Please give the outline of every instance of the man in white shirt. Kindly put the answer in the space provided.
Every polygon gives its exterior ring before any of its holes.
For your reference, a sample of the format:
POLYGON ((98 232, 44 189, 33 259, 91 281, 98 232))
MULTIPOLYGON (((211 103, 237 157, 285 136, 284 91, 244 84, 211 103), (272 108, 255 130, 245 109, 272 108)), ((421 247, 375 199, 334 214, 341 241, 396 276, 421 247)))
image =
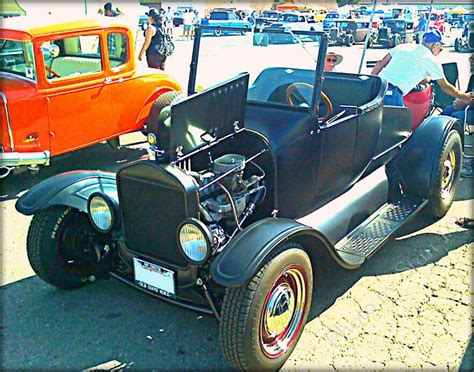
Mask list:
POLYGON ((443 91, 450 96, 461 99, 467 104, 472 103, 473 92, 464 93, 460 91, 446 80, 444 74, 441 64, 434 58, 443 50, 442 36, 437 30, 424 33, 422 44, 402 44, 390 50, 388 54, 373 67, 372 74, 378 75, 389 82, 384 102, 386 105, 403 106, 403 97, 407 94, 421 82, 426 79, 435 80, 443 91))

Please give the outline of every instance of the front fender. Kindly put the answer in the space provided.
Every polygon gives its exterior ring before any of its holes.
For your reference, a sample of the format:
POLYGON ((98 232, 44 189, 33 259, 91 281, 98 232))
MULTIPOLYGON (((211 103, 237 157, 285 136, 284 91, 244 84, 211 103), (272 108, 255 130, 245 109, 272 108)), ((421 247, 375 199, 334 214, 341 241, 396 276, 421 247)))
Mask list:
POLYGON ((452 130, 458 130, 464 145, 463 126, 459 120, 448 116, 437 116, 425 119, 422 123, 405 143, 400 151, 389 166, 393 166, 401 177, 404 188, 411 195, 426 197, 431 189, 435 181, 434 169, 441 154, 444 142, 448 134, 452 130))
POLYGON ((95 192, 100 192, 107 195, 118 204, 118 197, 115 173, 96 171, 72 171, 56 175, 43 181, 36 185, 18 199, 15 206, 20 213, 27 215, 32 215, 38 211, 57 205, 69 206, 87 213, 87 202, 90 195, 95 192))
MULTIPOLYGON (((291 219, 281 218, 277 219, 271 218, 267 218, 258 221, 249 226, 243 231, 239 233, 217 257, 211 265, 210 271, 213 279, 216 283, 225 287, 238 287, 250 281, 264 263, 269 254, 280 245, 290 240, 301 241, 301 240, 318 242, 333 253, 333 248, 326 238, 319 232, 309 227, 299 223, 291 219)), ((336 259, 336 254, 332 256, 336 259)), ((309 249, 314 247, 305 247, 309 249)))

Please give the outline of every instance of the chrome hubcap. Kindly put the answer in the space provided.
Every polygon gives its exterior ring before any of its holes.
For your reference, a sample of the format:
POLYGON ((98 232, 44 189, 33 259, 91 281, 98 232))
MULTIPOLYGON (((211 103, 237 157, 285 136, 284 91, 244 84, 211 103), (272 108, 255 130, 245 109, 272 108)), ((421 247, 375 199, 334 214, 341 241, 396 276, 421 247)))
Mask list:
POLYGON ((273 284, 265 300, 260 327, 260 339, 262 350, 266 356, 273 359, 281 356, 286 353, 298 336, 302 328, 306 302, 307 280, 303 269, 299 266, 295 265, 291 265, 283 271, 273 284))
POLYGON ((447 159, 443 162, 444 168, 441 183, 441 191, 440 195, 442 199, 447 199, 450 195, 454 181, 455 176, 456 162, 456 158, 454 150, 452 149, 449 154, 447 159))
POLYGON ((291 320, 295 307, 294 293, 288 283, 283 283, 277 287, 271 295, 266 311, 265 318, 265 325, 267 333, 271 336, 276 336, 285 330, 288 326, 291 320))

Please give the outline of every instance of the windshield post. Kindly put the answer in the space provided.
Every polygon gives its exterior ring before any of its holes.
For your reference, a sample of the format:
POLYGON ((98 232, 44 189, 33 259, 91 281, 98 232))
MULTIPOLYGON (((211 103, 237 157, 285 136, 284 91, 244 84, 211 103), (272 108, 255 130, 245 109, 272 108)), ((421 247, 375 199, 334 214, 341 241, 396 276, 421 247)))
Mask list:
POLYGON ((372 35, 373 22, 377 1, 378 0, 373 0, 371 15, 369 22, 369 28, 367 33, 363 51, 359 66, 358 73, 359 75, 361 72, 368 44, 372 35))
POLYGON ((198 61, 202 29, 199 25, 195 27, 195 33, 193 47, 192 57, 190 66, 190 70, 188 86, 188 94, 189 96, 195 93, 195 89, 198 61))
POLYGON ((317 121, 319 116, 319 111, 320 97, 322 89, 324 62, 327 50, 328 36, 325 32, 321 37, 320 46, 318 50, 317 62, 316 66, 314 87, 312 100, 313 104, 312 114, 312 118, 317 121))

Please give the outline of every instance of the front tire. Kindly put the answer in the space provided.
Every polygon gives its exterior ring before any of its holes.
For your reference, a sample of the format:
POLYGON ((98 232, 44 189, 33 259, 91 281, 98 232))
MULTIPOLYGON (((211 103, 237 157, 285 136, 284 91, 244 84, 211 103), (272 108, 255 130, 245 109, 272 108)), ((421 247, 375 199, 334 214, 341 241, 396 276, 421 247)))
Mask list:
POLYGON ((94 273, 97 266, 97 256, 89 239, 92 234, 96 234, 92 227, 86 214, 70 208, 61 206, 48 208, 35 214, 30 225, 27 238, 27 252, 29 261, 36 274, 46 282, 54 286, 65 289, 75 289, 81 287, 87 283, 90 276, 94 273))
POLYGON ((456 38, 454 44, 454 48, 455 52, 461 52, 461 40, 458 38, 456 38))
POLYGON ((303 331, 311 304, 313 278, 311 262, 307 254, 299 244, 289 243, 280 247, 270 256, 248 284, 239 288, 227 288, 221 312, 220 333, 221 346, 228 360, 232 362, 235 367, 243 369, 279 369, 289 357, 294 349, 303 331))
POLYGON ((158 135, 159 121, 161 112, 164 108, 168 106, 176 103, 183 99, 184 97, 183 93, 175 91, 170 91, 162 94, 157 98, 153 104, 148 117, 147 122, 145 126, 142 131, 145 136, 149 133, 154 133, 158 135))
POLYGON ((453 202, 456 191, 458 186, 462 164, 462 145, 459 133, 455 130, 451 130, 444 143, 440 157, 435 165, 432 176, 434 180, 434 184, 429 194, 427 209, 427 213, 432 217, 441 218, 447 213, 453 202))

